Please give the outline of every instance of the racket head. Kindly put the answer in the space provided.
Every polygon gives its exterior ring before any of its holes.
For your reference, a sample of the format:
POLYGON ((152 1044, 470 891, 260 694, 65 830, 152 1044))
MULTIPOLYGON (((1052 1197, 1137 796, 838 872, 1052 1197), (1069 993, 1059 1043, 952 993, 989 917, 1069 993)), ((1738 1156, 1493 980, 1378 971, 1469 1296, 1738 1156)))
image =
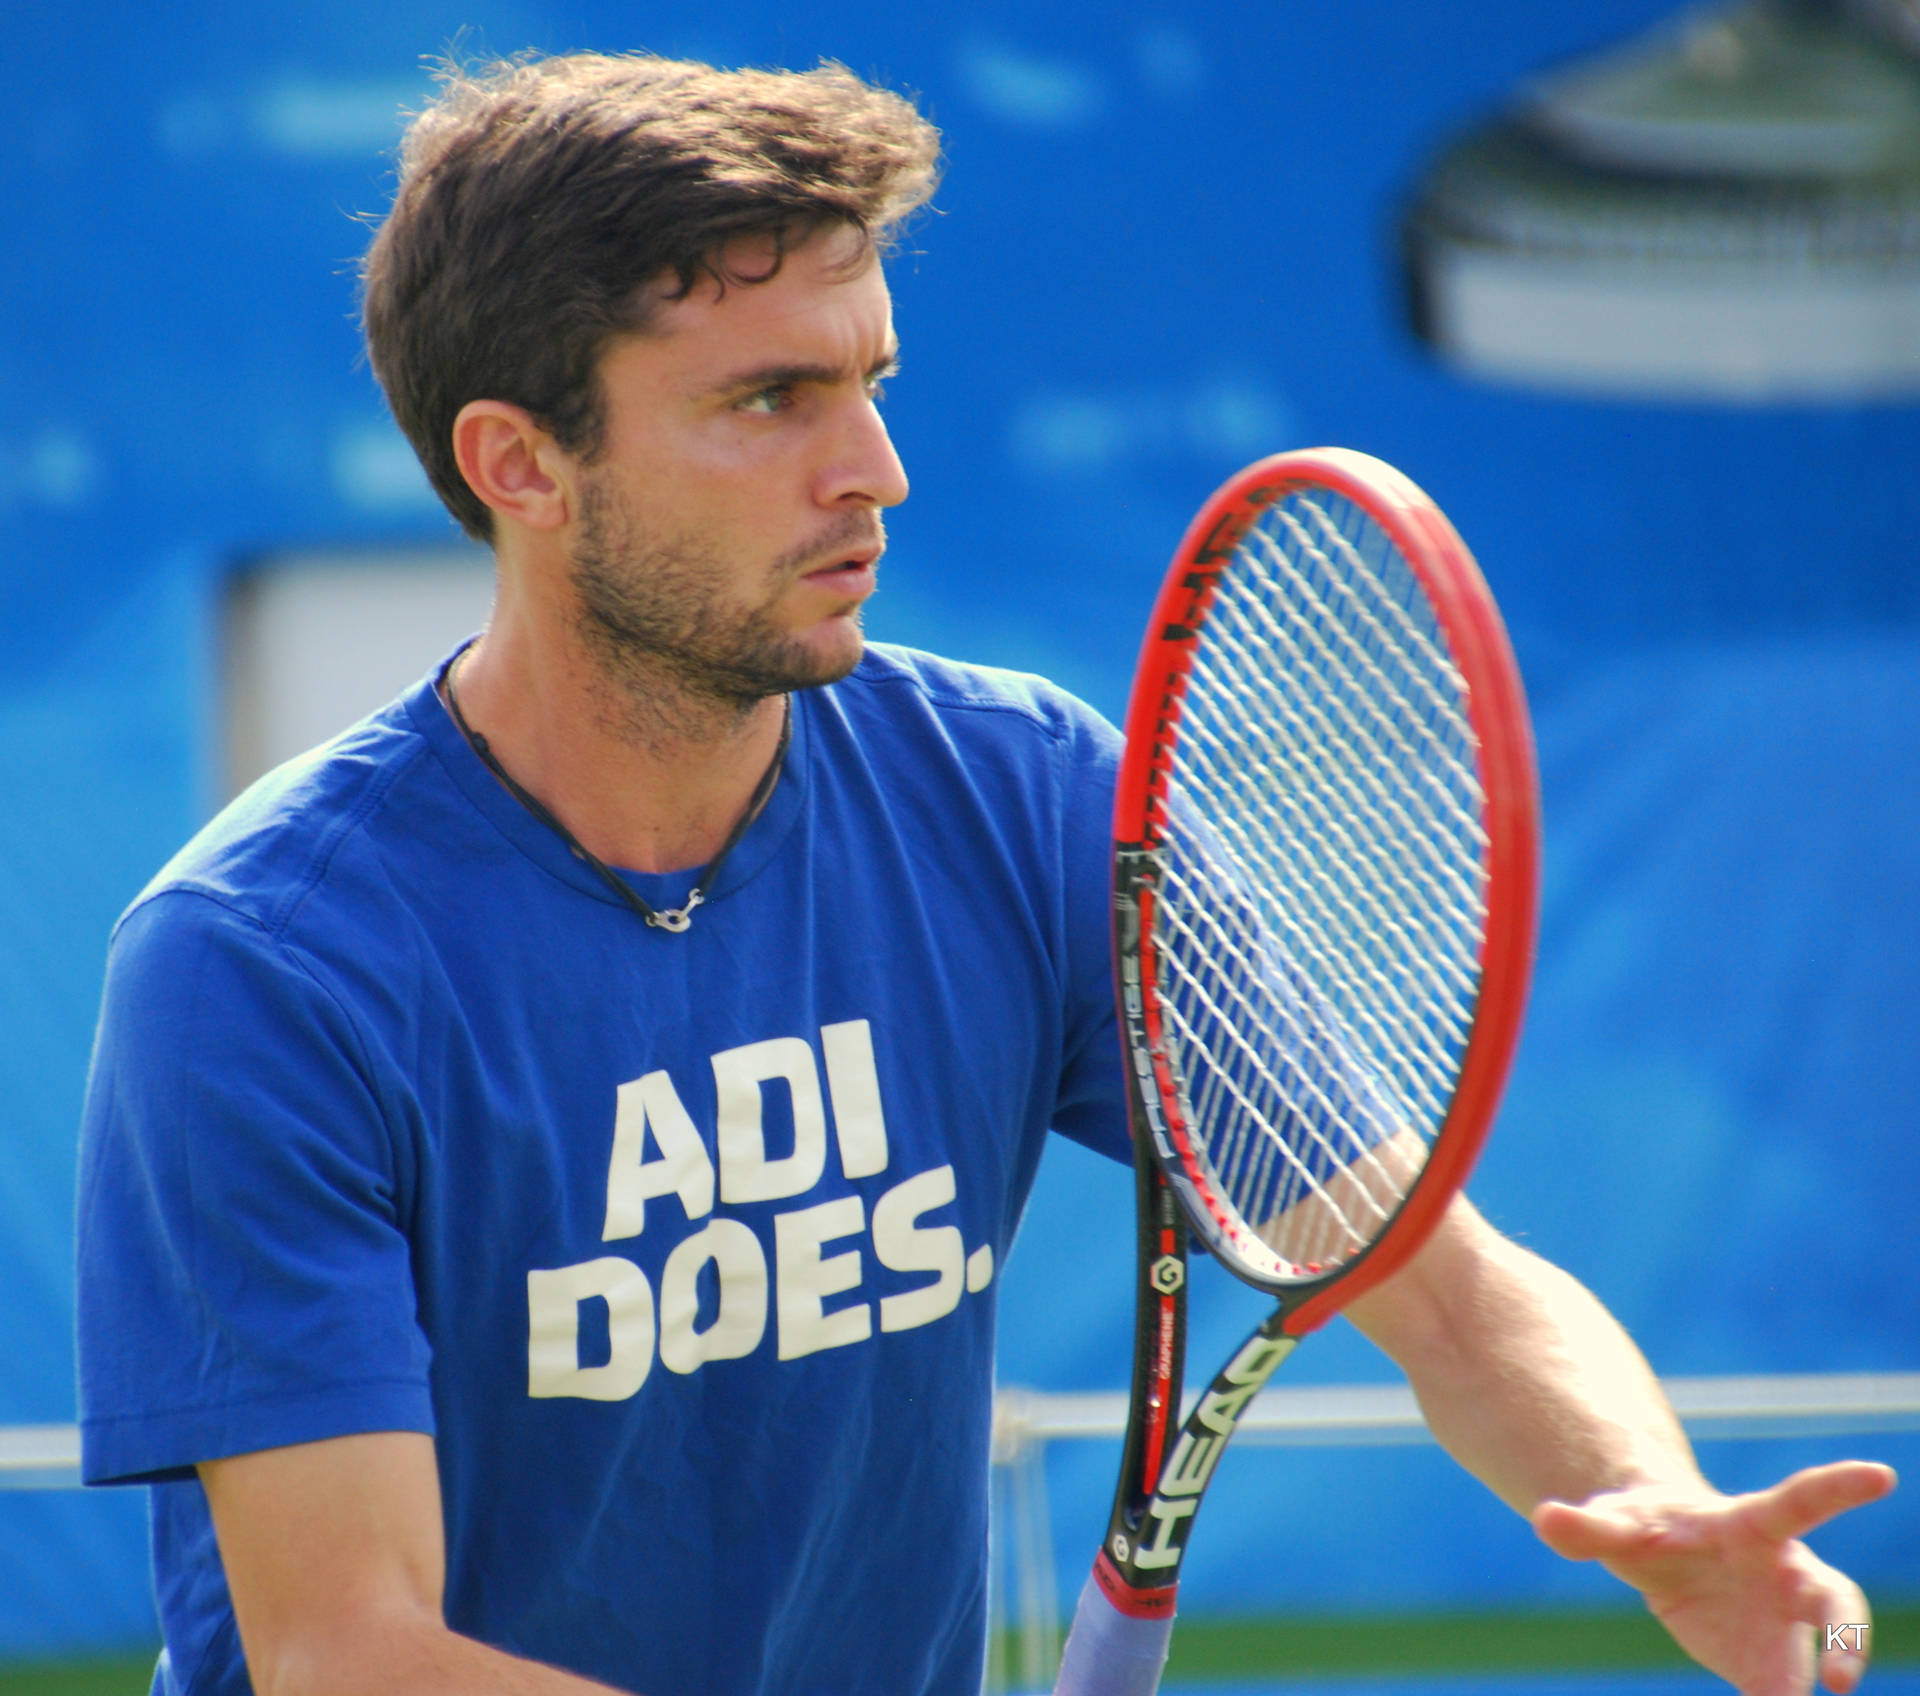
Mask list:
POLYGON ((1402 473, 1362 453, 1326 448, 1275 455, 1244 468, 1201 508, 1173 558, 1149 623, 1131 698, 1114 814, 1116 963, 1137 1141, 1166 1174, 1197 1234, 1230 1271, 1278 1296, 1297 1337, 1404 1264, 1429 1234, 1484 1143, 1519 1034, 1533 950, 1538 892, 1538 788, 1523 690, 1496 606, 1467 548, 1434 503, 1402 473))

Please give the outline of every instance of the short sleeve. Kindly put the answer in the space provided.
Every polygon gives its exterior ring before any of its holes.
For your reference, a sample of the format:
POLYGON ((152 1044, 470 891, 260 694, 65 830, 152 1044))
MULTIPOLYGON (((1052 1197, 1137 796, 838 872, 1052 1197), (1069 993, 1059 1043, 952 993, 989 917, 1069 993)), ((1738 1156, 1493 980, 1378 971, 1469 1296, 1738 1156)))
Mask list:
POLYGON ((203 894, 177 889, 151 897, 124 919, 113 944, 82 1125, 78 1205, 78 1339, 83 1477, 90 1483, 150 1481, 185 1476, 198 1461, 367 1430, 433 1430, 426 1342, 417 1322, 407 1237, 405 1165, 352 1019, 302 955, 255 922, 203 894))
POLYGON ((1111 942, 1111 820, 1121 745, 1120 733, 1090 709, 1076 703, 1067 734, 1059 742, 1063 801, 1061 855, 1068 998, 1061 1083, 1053 1119, 1054 1129, 1093 1150, 1127 1163, 1132 1159, 1115 1016, 1111 942))

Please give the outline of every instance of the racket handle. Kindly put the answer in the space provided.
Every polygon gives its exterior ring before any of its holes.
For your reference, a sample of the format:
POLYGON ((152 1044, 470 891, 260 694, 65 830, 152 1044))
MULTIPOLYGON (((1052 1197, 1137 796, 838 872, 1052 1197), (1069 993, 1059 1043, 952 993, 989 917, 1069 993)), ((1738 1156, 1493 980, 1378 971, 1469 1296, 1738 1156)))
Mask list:
POLYGON ((1167 1656, 1173 1621, 1171 1609, 1157 1617, 1137 1617, 1122 1613, 1108 1598, 1095 1577, 1090 1574, 1080 1594, 1053 1696, 1155 1696, 1167 1656))

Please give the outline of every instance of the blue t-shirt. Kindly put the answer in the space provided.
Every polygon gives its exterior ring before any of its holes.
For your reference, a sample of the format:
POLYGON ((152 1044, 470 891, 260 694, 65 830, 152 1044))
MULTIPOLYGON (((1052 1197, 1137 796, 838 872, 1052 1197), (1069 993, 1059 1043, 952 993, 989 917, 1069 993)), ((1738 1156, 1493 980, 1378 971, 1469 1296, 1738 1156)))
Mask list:
MULTIPOLYGON (((162 872, 117 927, 86 1111, 79 1208, 81 1419, 87 1480, 152 1483, 165 1690, 225 1694, 249 1689, 195 1463, 274 1446, 389 1428, 434 1434, 445 1503, 448 1624, 483 1641, 652 1696, 975 1696, 983 1650, 988 1442, 996 1285, 1049 1127, 1128 1157, 1108 967, 1108 821, 1118 735, 1089 710, 1042 682, 876 646, 847 681, 794 697, 792 744, 779 782, 683 935, 649 928, 495 781, 453 725, 429 683, 244 795, 162 872)), ((683 901, 693 872, 630 879, 656 908, 683 901)))

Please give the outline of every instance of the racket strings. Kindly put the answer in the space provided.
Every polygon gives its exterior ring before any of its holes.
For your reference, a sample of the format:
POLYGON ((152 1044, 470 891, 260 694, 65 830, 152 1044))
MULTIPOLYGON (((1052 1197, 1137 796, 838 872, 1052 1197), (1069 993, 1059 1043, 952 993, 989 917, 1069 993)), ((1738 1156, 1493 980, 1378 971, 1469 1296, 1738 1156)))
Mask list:
MULTIPOLYGON (((1228 1124, 1227 1135, 1213 1143, 1213 1163, 1230 1195, 1262 1190, 1277 1158, 1288 1168, 1288 1193, 1295 1201, 1310 1192, 1337 1209, 1320 1177, 1367 1155, 1366 1145, 1355 1140, 1342 1107, 1312 1070, 1276 1057, 1282 1053, 1309 1053, 1314 1036, 1302 1018, 1283 1016, 1289 1043, 1261 1048, 1242 1033, 1250 1015, 1264 1014, 1242 987, 1256 972, 1242 959, 1238 973, 1217 975, 1232 1005, 1213 1000, 1209 984, 1190 974, 1185 981, 1186 994, 1166 1003, 1176 1050, 1184 1060, 1195 1054, 1205 1058, 1203 1091, 1190 1099, 1189 1122, 1228 1124), (1289 1140, 1268 1133, 1262 1107, 1276 1098, 1287 1101, 1298 1136, 1289 1140), (1210 1032, 1222 1033, 1228 1054, 1206 1040, 1210 1032), (1298 1147, 1303 1137, 1311 1146, 1312 1159, 1298 1147)), ((1176 910, 1167 920, 1170 931, 1189 944, 1231 948, 1231 941, 1219 935, 1203 940, 1176 910)))
MULTIPOLYGON (((1449 892, 1402 845, 1428 834, 1398 807, 1377 807, 1343 768, 1313 774, 1322 781, 1283 787, 1277 795, 1248 791, 1236 780, 1243 752, 1206 717, 1190 715, 1184 727, 1216 770, 1236 773, 1235 793, 1209 793, 1203 783, 1194 786, 1204 798, 1203 815, 1213 819, 1243 865, 1257 864, 1270 841, 1281 838, 1320 840, 1329 849, 1297 867, 1323 920, 1318 926, 1301 923, 1302 903, 1280 899, 1282 891, 1263 884, 1261 926, 1288 935, 1293 947, 1316 960, 1325 974, 1337 970, 1337 962, 1323 958, 1323 939, 1337 914, 1341 929, 1364 938, 1373 957, 1421 946, 1425 934, 1462 907, 1478 923, 1477 893, 1461 878, 1449 892), (1407 882, 1411 916, 1381 908, 1369 896, 1377 884, 1375 858, 1383 844, 1394 862, 1389 873, 1407 882)), ((1271 765, 1283 759, 1288 747, 1327 745, 1333 725, 1321 713, 1299 711, 1265 682, 1254 685, 1270 698, 1252 698, 1246 679, 1272 673, 1271 658, 1235 631, 1230 607, 1220 627, 1208 631, 1223 658, 1221 689, 1235 694, 1235 736, 1258 743, 1252 751, 1271 765)), ((1385 1008, 1362 999, 1351 1014, 1385 1044, 1408 1021, 1423 1018, 1468 1022, 1475 983, 1469 962, 1442 952, 1430 977, 1384 986, 1385 1008), (1417 1007, 1406 1000, 1409 991, 1424 998, 1417 1007)), ((1427 1092, 1423 1104, 1436 1114, 1445 1108, 1441 1097, 1427 1092)), ((1368 758, 1376 766, 1384 751, 1369 737, 1368 758)), ((1422 1079, 1416 1072, 1408 1082, 1419 1093, 1422 1079)))
POLYGON ((1177 903, 1162 910, 1167 935, 1178 938, 1187 956, 1202 950, 1230 964, 1224 971, 1200 972, 1176 968, 1177 989, 1162 1001, 1180 1075, 1201 1080, 1197 1092, 1190 1087, 1186 1123, 1214 1127, 1206 1152, 1218 1184, 1243 1222, 1286 1216, 1311 1199, 1316 1212, 1296 1220, 1291 1258, 1298 1263, 1335 1258, 1333 1250, 1357 1248, 1383 1228, 1391 1209, 1376 1202, 1379 1185, 1367 1185, 1345 1201, 1333 1189, 1336 1177, 1377 1163, 1375 1119, 1356 1116, 1353 1091, 1333 1082, 1326 1031, 1309 1018, 1304 994, 1264 994, 1248 989, 1271 975, 1238 952, 1232 931, 1204 918, 1196 925, 1186 915, 1206 915, 1215 896, 1170 879, 1177 903), (1353 1207, 1364 1208, 1368 1217, 1348 1217, 1353 1207))
MULTIPOLYGON (((1331 621, 1327 629, 1366 670, 1372 680, 1413 723, 1425 729, 1429 750, 1457 775, 1471 774, 1471 765, 1462 768, 1453 735, 1466 723, 1460 711, 1465 681, 1435 637, 1433 611, 1410 568, 1377 527, 1368 534, 1366 554, 1344 530, 1336 514, 1314 502, 1275 507, 1267 522, 1285 528, 1299 549, 1331 567, 1330 551, 1341 556, 1348 573, 1329 570, 1325 580, 1343 615, 1337 619, 1321 599, 1312 576, 1293 577, 1307 602, 1331 621), (1380 663, 1381 658, 1411 661, 1393 677, 1380 663), (1355 572, 1379 595, 1356 593, 1355 572), (1416 621, 1406 601, 1414 595, 1424 616, 1416 621), (1407 698, 1409 693, 1424 696, 1424 707, 1415 707, 1407 698)), ((1288 577, 1289 555, 1263 526, 1249 532, 1253 545, 1269 564, 1288 577)))
MULTIPOLYGON (((1483 851, 1488 841, 1480 822, 1477 773, 1464 714, 1465 684, 1457 669, 1395 598, 1385 602, 1420 665, 1407 676, 1425 698, 1424 707, 1409 700, 1380 658, 1398 656, 1380 619, 1343 576, 1331 578, 1341 603, 1337 608, 1322 600, 1312 580, 1293 574, 1288 557, 1272 537, 1256 529, 1246 563, 1259 576, 1265 595, 1234 598, 1233 606, 1248 609, 1293 657, 1312 668, 1309 653, 1319 632, 1332 636, 1378 694, 1361 693, 1357 701, 1364 718, 1341 727, 1369 756, 1358 770, 1403 828, 1396 844, 1411 854, 1424 856, 1441 886, 1434 892, 1443 903, 1462 905, 1483 921, 1485 909, 1477 884, 1460 861, 1444 849, 1461 828, 1483 851), (1420 731, 1425 759, 1408 763, 1397 746, 1408 723, 1420 731), (1301 640, 1284 631, 1275 607, 1287 609, 1300 627, 1301 640), (1390 769, 1414 778, 1414 786, 1388 784, 1382 774, 1390 769), (1417 822, 1406 816, 1409 804, 1421 814, 1417 822), (1442 680, 1450 693, 1434 688, 1434 679, 1442 680)), ((1321 508, 1307 508, 1351 569, 1371 576, 1374 569, 1321 508)), ((1393 594, 1425 595, 1395 552, 1381 590, 1393 594)), ((1331 563, 1293 513, 1283 509, 1273 515, 1299 545, 1331 563)), ((1377 839, 1384 845, 1397 839, 1384 830, 1377 839)), ((1320 720, 1334 736, 1326 713, 1320 720)))
MULTIPOLYGON (((1169 867, 1162 889, 1174 898, 1159 907, 1166 927, 1183 945, 1172 957, 1183 992, 1168 1001, 1179 1036, 1212 1062, 1204 1069, 1206 1094, 1192 1103, 1203 1123, 1213 1123, 1214 1093, 1224 1088, 1248 1111, 1249 1117, 1233 1122, 1221 1151, 1221 1166, 1230 1168, 1235 1151, 1261 1123, 1245 1087, 1251 1074, 1285 1098, 1291 1114, 1309 1140, 1332 1149, 1327 1124, 1351 1133, 1350 1111, 1334 1093, 1326 1063, 1300 1064, 1328 1039, 1310 1015, 1311 992, 1302 986, 1278 987, 1272 981, 1275 962, 1254 960, 1240 940, 1260 927, 1222 922, 1241 896, 1231 879, 1191 836, 1185 862, 1169 867), (1219 961, 1225 969, 1211 972, 1187 970, 1184 963, 1197 959, 1219 961), (1260 1045, 1255 1036, 1277 1028, 1286 1041, 1260 1045), (1224 1046, 1235 1058, 1230 1064, 1217 1051, 1224 1046), (1219 1033, 1210 1049, 1204 1036, 1219 1033), (1189 1014, 1203 1011, 1204 1023, 1189 1014)), ((1282 1157, 1308 1171, 1290 1142, 1268 1135, 1282 1157)), ((1343 1163, 1367 1146, 1361 1139, 1336 1154, 1343 1163)))
POLYGON ((1212 1197, 1277 1257, 1279 1274, 1337 1263, 1376 1239, 1417 1175, 1448 1110, 1472 1021, 1486 913, 1484 804, 1464 685, 1418 578, 1383 528, 1353 504, 1319 491, 1287 497, 1248 532, 1214 592, 1186 680, 1171 772, 1154 940, 1168 1037, 1212 1197))
MULTIPOLYGON (((1300 868, 1326 907, 1337 908, 1346 927, 1363 933, 1376 956, 1393 946, 1420 947, 1426 933, 1463 913, 1477 934, 1485 915, 1477 892, 1455 866, 1442 861, 1436 869, 1428 844, 1436 834, 1430 808, 1415 819, 1379 778, 1390 748, 1371 725, 1362 725, 1345 738, 1363 757, 1362 763, 1315 767, 1313 781, 1283 787, 1277 796, 1252 798, 1268 837, 1317 841, 1325 850, 1300 868), (1385 909, 1369 898, 1383 871, 1403 886, 1403 906, 1385 909)), ((1269 724, 1255 751, 1274 764, 1291 748, 1339 746, 1342 730, 1316 702, 1293 703, 1269 681, 1260 683, 1263 698, 1241 698, 1242 725, 1269 724)), ((1245 690, 1246 667, 1269 680, 1274 672, 1270 643, 1234 628, 1236 608, 1229 608, 1217 635, 1225 688, 1245 690)), ((1418 1010, 1465 1019, 1477 984, 1470 963, 1444 953, 1435 957, 1436 973, 1418 980, 1417 992, 1442 997, 1443 1005, 1418 1010)), ((1208 724, 1192 732, 1223 769, 1238 769, 1240 753, 1208 724)), ((1297 944, 1311 948, 1313 941, 1275 891, 1267 921, 1292 933, 1297 944)), ((1290 634, 1279 645, 1295 669, 1308 666, 1308 656, 1290 634)), ((1253 863, 1262 845, 1246 843, 1247 830, 1235 830, 1253 863)), ((1392 1013, 1403 1020, 1415 1014, 1396 995, 1392 1013)), ((1371 1003, 1362 1003, 1356 1014, 1371 1021, 1371 1003)))
MULTIPOLYGON (((1323 702, 1311 696, 1296 700, 1274 685, 1270 674, 1256 683, 1280 718, 1268 735, 1275 740, 1283 729, 1297 746, 1328 745, 1349 741, 1368 756, 1364 764, 1354 769, 1337 768, 1322 773, 1346 805, 1356 807, 1378 844, 1398 853, 1439 906, 1479 908, 1478 892, 1456 863, 1432 851, 1429 834, 1452 802, 1449 796, 1437 806, 1426 785, 1412 791, 1390 785, 1385 777, 1399 762, 1393 721, 1375 707, 1362 720, 1340 726, 1323 702)), ((1230 603, 1217 640, 1230 648, 1237 647, 1239 659, 1260 658, 1270 667, 1276 652, 1291 663, 1311 670, 1313 630, 1299 631, 1276 617, 1269 602, 1230 603)), ((1345 817, 1326 793, 1318 797, 1330 825, 1345 817)))
MULTIPOLYGON (((1351 812, 1330 806, 1323 794, 1314 802, 1303 789, 1284 794, 1277 805, 1265 797, 1254 798, 1269 840, 1275 831, 1296 834, 1317 830, 1334 851, 1300 868, 1301 876, 1311 884, 1320 912, 1336 912, 1347 931, 1364 935, 1377 956, 1393 946, 1414 947, 1414 931, 1400 915, 1369 912, 1363 879, 1369 840, 1347 826, 1351 812)), ((1383 1013, 1403 1020, 1419 1013, 1466 1020, 1475 982, 1456 960, 1442 956, 1432 979, 1422 979, 1414 992, 1426 995, 1429 1004, 1418 1010, 1407 1004, 1402 986, 1389 986, 1392 1003, 1383 1013)), ((1319 956, 1325 928, 1302 925, 1296 911, 1268 901, 1261 921, 1270 929, 1285 932, 1308 956, 1319 956)), ((1242 858, 1251 862, 1261 845, 1249 826, 1223 819, 1222 836, 1242 849, 1242 858)), ((1370 1003, 1356 1007, 1354 1016, 1386 1038, 1390 1033, 1382 1017, 1370 1003)), ((1209 729, 1194 729, 1197 738, 1219 744, 1209 729)), ((1405 868, 1417 879, 1419 868, 1405 868)))
MULTIPOLYGON (((1268 812, 1267 827, 1317 831, 1329 839, 1357 848, 1360 837, 1376 845, 1386 842, 1402 861, 1402 869, 1425 890, 1430 905, 1446 910, 1458 906, 1468 890, 1446 886, 1457 874, 1454 868, 1424 863, 1416 841, 1407 840, 1419 828, 1403 800, 1380 786, 1377 773, 1324 772, 1322 786, 1312 790, 1288 790, 1259 802, 1268 812), (1294 813, 1309 809, 1316 815, 1310 820, 1297 818, 1282 828, 1270 815, 1275 808, 1294 813)), ((1331 740, 1332 725, 1316 703, 1293 701, 1261 682, 1239 688, 1249 714, 1272 713, 1273 721, 1259 735, 1266 748, 1249 751, 1277 752, 1275 745, 1314 739, 1331 740)), ((1278 648, 1293 661, 1292 643, 1283 637, 1270 642, 1243 640, 1227 629, 1218 638, 1224 644, 1240 646, 1271 664, 1271 648, 1278 648)), ((1372 741, 1364 727, 1355 736, 1363 745, 1372 741)), ((1201 737, 1214 734, 1210 727, 1194 732, 1201 737)), ((1226 752, 1216 739, 1215 756, 1226 752)), ((1349 881, 1356 875, 1351 869, 1342 874, 1349 881)))

